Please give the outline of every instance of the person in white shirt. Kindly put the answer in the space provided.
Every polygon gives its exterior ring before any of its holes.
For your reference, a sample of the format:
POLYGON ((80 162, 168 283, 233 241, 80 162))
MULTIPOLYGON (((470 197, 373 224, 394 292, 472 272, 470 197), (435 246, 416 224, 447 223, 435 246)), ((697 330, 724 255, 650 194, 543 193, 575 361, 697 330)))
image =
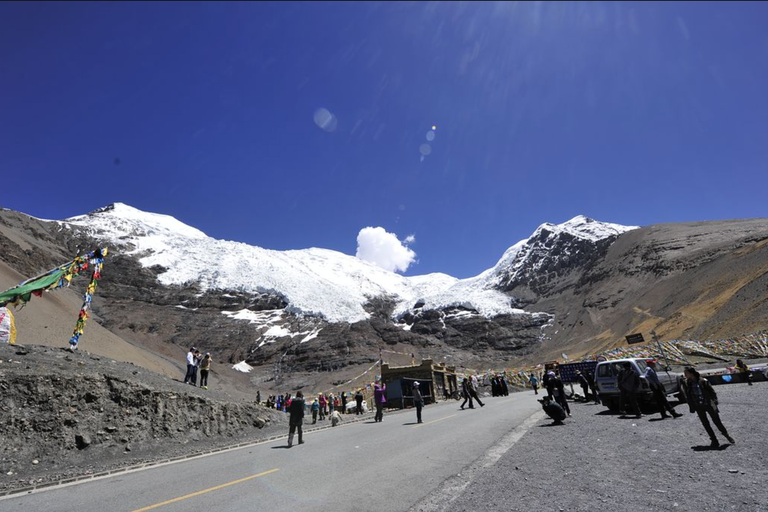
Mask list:
POLYGON ((192 379, 196 372, 195 369, 195 347, 191 347, 187 355, 187 371, 184 380, 184 384, 190 383, 192 379))

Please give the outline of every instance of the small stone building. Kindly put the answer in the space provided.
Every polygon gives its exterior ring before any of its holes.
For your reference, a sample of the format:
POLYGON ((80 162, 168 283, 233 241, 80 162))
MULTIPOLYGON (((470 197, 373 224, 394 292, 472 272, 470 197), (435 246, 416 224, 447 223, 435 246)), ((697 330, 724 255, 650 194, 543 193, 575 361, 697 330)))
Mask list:
POLYGON ((413 406, 413 400, 412 391, 414 382, 419 381, 420 389, 426 403, 433 403, 439 398, 452 397, 458 390, 458 384, 455 366, 448 366, 443 363, 434 363, 432 359, 425 359, 418 365, 392 367, 387 362, 381 365, 381 378, 387 387, 387 408, 403 408, 413 406))

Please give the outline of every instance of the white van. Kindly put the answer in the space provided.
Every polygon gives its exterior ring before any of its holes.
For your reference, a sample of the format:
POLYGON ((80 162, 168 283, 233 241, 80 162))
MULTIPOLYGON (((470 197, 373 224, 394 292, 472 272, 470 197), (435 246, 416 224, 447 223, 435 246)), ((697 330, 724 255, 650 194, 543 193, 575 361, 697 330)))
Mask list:
MULTIPOLYGON (((613 410, 618 410, 620 406, 620 391, 618 385, 618 376, 625 363, 629 362, 640 377, 641 385, 641 390, 637 397, 639 402, 653 402, 653 396, 650 386, 645 377, 645 371, 647 367, 647 360, 643 358, 627 358, 608 361, 602 361, 597 364, 595 375, 596 384, 602 404, 613 410)), ((656 372, 660 381, 664 387, 667 395, 681 392, 680 382, 683 377, 680 373, 666 372, 657 364, 656 372)))

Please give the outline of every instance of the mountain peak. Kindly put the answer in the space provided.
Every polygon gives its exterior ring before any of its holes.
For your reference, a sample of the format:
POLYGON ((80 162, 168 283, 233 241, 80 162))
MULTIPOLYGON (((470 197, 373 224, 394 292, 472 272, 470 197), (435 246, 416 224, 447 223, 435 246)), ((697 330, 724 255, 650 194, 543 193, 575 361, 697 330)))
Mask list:
POLYGON ((147 212, 121 202, 116 202, 92 211, 87 214, 66 219, 64 222, 77 225, 87 225, 105 232, 124 232, 129 226, 148 234, 173 234, 195 239, 209 238, 205 233, 184 223, 169 215, 147 212))

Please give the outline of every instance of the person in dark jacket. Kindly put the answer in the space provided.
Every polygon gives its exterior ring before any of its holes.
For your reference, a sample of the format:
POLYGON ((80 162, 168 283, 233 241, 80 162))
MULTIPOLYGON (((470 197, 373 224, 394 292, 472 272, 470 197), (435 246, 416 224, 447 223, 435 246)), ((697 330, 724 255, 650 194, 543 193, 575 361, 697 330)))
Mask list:
POLYGON ((424 401, 420 389, 420 385, 417 380, 413 385, 412 389, 414 405, 416 409, 417 415, 417 423, 422 423, 422 417, 421 413, 424 405, 424 401))
POLYGON ((600 405, 600 400, 595 381, 594 374, 591 372, 587 372, 587 378, 589 385, 589 387, 593 395, 596 404, 600 405))
POLYGON ((576 374, 577 380, 582 390, 583 396, 585 402, 590 401, 589 386, 589 382, 586 376, 577 369, 576 374))
POLYGON ((752 379, 752 374, 748 366, 744 363, 742 359, 736 359, 735 367, 740 373, 744 374, 746 380, 749 386, 753 386, 752 379))
POLYGON ((342 391, 341 396, 341 411, 340 411, 343 415, 347 413, 346 403, 347 405, 347 396, 346 392, 342 391))
POLYGON ((553 388, 553 392, 555 400, 564 410, 569 417, 571 414, 567 401, 564 388, 564 384, 558 374, 553 377, 550 377, 550 381, 549 381, 553 388))
POLYGON ((381 422, 383 419, 383 408, 386 401, 386 386, 383 382, 375 383, 374 392, 374 400, 376 408, 375 419, 376 422, 381 422))
POLYGON ((631 362, 625 362, 618 376, 618 383, 621 395, 621 407, 622 412, 626 412, 626 408, 629 403, 636 418, 642 418, 636 396, 640 388, 640 380, 639 375, 633 370, 631 362))
POLYGON ((290 415, 289 421, 289 425, 288 448, 293 445, 294 432, 298 431, 298 445, 303 444, 303 435, 302 428, 305 404, 302 391, 298 391, 295 397, 291 399, 291 403, 288 411, 290 415))
POLYGON ((550 400, 548 396, 543 398, 544 399, 538 400, 542 405, 542 407, 545 412, 553 421, 553 425, 562 425, 563 421, 566 417, 566 414, 562 407, 556 402, 550 400))
POLYGON ((548 397, 552 400, 554 399, 554 393, 553 395, 554 387, 553 378, 555 377, 555 373, 552 371, 546 371, 543 376, 542 383, 543 387, 546 389, 548 397))
POLYGON ((469 408, 472 409, 474 408, 472 396, 469 390, 470 384, 466 376, 462 381, 462 395, 464 400, 460 406, 461 409, 463 410, 466 403, 469 401, 469 408))
POLYGON ((671 414, 674 419, 682 416, 682 414, 677 413, 669 403, 666 397, 666 391, 663 385, 659 379, 655 369, 656 368, 656 364, 655 360, 648 360, 645 374, 646 380, 651 388, 653 395, 661 414, 661 418, 664 419, 669 418, 667 411, 671 414))
POLYGON ((716 448, 720 445, 707 417, 707 413, 711 417, 716 426, 721 433, 731 444, 735 444, 735 440, 730 436, 726 428, 722 423, 719 416, 717 395, 711 384, 705 379, 700 377, 700 374, 692 367, 685 367, 684 374, 686 378, 684 385, 685 393, 691 413, 697 412, 700 420, 711 440, 711 447, 716 448))
POLYGON ((362 390, 363 389, 359 389, 355 395, 354 397, 356 402, 356 415, 361 415, 363 414, 363 410, 362 403, 363 405, 364 396, 362 390))
POLYGON ((501 392, 503 396, 507 396, 509 395, 509 391, 505 376, 501 376, 500 378, 499 376, 499 381, 501 388, 501 392))

